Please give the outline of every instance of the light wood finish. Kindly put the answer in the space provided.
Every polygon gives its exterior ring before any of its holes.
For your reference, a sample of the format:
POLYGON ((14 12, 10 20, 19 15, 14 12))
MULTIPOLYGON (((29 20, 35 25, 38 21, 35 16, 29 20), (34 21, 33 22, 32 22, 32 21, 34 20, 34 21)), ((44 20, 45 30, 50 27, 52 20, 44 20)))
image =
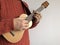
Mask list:
POLYGON ((24 30, 20 30, 22 31, 13 31, 15 32, 12 31, 14 35, 14 36, 9 32, 8 32, 2 35, 6 38, 5 39, 12 43, 16 43, 22 39, 24 32, 24 30))

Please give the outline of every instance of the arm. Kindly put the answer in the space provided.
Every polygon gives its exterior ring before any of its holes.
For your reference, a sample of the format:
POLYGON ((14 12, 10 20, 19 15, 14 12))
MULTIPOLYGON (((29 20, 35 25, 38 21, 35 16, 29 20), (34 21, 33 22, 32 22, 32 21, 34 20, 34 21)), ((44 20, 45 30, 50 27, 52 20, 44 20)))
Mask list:
POLYGON ((11 31, 13 28, 13 19, 1 19, 0 22, 0 35, 7 32, 11 31))
POLYGON ((13 19, 3 19, 1 16, 4 16, 2 15, 1 15, 2 11, 1 13, 1 5, 0 5, 0 35, 7 32, 11 31, 13 28, 13 19))

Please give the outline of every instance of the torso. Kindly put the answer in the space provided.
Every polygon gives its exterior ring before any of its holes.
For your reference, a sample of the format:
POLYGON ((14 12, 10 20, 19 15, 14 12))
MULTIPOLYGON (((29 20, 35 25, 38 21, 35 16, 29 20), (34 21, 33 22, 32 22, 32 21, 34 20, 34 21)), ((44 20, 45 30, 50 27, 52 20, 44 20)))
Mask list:
MULTIPOLYGON (((17 0, 0 0, 1 2, 1 18, 5 19, 8 18, 6 19, 11 18, 15 18, 19 16, 23 13, 24 13, 24 11, 22 7, 21 2, 20 2, 17 0)), ((0 45, 29 45, 29 41, 28 30, 26 30, 24 34, 22 39, 20 39, 22 40, 18 42, 14 44, 13 44, 7 41, 2 37, 0 35, 0 45)))

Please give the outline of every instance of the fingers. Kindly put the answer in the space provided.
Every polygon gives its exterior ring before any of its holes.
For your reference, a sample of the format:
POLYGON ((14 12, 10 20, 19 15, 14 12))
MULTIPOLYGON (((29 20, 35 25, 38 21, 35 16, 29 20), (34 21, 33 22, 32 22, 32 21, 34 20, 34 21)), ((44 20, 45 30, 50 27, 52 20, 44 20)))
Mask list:
POLYGON ((24 23, 22 24, 28 24, 28 21, 26 20, 21 21, 24 23))
POLYGON ((39 14, 35 14, 34 18, 35 17, 37 19, 41 19, 42 16, 39 14))
POLYGON ((23 28, 22 26, 22 30, 24 30, 28 29, 28 26, 24 26, 23 28))
POLYGON ((23 30, 25 30, 29 28, 28 25, 29 24, 25 24, 20 28, 23 30))
POLYGON ((33 13, 36 14, 41 14, 37 11, 33 10, 33 13))
POLYGON ((36 11, 33 10, 34 16, 35 17, 40 19, 42 17, 40 13, 36 11))
POLYGON ((24 30, 28 29, 28 27, 29 25, 27 20, 23 20, 21 25, 21 29, 24 30))
POLYGON ((42 17, 40 13, 36 11, 33 11, 34 15, 35 20, 36 18, 36 23, 38 23, 42 17))

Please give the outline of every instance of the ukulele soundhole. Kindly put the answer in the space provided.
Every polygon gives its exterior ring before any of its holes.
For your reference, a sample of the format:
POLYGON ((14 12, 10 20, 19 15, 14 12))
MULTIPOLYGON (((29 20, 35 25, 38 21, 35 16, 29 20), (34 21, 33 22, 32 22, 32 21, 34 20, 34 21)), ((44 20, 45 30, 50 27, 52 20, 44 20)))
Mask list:
POLYGON ((13 37, 15 35, 11 32, 10 32, 13 37))

